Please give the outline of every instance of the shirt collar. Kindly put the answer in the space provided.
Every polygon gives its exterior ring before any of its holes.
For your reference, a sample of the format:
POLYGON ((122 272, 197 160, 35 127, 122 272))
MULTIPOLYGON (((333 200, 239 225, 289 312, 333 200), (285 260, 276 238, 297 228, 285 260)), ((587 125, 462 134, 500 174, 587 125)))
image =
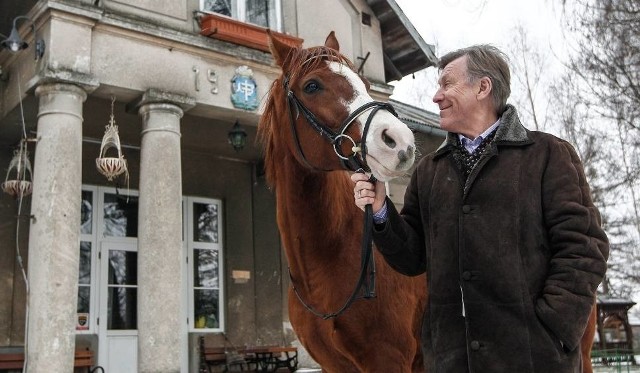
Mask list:
POLYGON ((461 134, 458 134, 458 137, 463 144, 467 141, 472 142, 477 142, 477 140, 482 140, 485 138, 495 130, 500 124, 500 118, 498 118, 498 120, 491 126, 476 138, 474 139, 470 139, 465 136, 461 134))

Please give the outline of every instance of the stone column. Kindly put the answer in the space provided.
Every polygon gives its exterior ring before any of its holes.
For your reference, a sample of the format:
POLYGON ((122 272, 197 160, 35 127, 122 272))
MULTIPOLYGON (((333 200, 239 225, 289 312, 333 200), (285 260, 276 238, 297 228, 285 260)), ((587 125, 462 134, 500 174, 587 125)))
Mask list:
POLYGON ((32 372, 73 372, 79 259, 79 230, 80 216, 82 141, 82 106, 87 96, 83 89, 73 84, 54 83, 39 86, 35 92, 39 100, 39 108, 37 128, 37 141, 33 171, 32 218, 29 237, 28 269, 29 285, 28 306, 27 371, 32 372))
POLYGON ((138 256, 138 371, 142 373, 150 372, 159 373, 179 372, 182 356, 181 346, 186 319, 181 310, 182 278, 181 268, 182 252, 182 206, 180 120, 183 114, 184 101, 169 94, 148 91, 137 105, 139 113, 143 118, 141 148, 139 198, 138 256))

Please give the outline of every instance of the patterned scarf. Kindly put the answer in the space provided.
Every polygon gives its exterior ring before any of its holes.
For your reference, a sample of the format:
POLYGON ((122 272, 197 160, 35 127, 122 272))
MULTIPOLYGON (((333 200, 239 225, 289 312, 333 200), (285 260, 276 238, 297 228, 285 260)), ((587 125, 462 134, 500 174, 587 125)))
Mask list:
POLYGON ((474 151, 474 152, 470 154, 463 145, 459 138, 458 138, 455 150, 453 153, 454 159, 463 172, 466 181, 473 170, 480 160, 485 154, 486 150, 493 140, 497 131, 494 131, 488 135, 474 151))

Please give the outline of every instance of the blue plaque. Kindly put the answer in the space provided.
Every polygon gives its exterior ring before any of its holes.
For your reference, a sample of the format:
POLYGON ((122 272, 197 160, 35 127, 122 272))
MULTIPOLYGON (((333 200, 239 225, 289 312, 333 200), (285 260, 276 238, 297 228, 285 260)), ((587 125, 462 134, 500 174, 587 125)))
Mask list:
POLYGON ((236 69, 236 73, 232 79, 232 89, 231 100, 234 106, 234 107, 247 110, 255 110, 259 104, 257 94, 257 84, 253 78, 253 71, 247 66, 241 66, 236 69))

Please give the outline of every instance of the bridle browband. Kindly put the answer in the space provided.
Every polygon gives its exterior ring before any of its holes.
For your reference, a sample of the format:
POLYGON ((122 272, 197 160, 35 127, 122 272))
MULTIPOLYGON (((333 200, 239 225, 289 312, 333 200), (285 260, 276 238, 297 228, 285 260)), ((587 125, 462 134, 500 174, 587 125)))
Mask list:
MULTIPOLYGON (((303 162, 308 168, 318 171, 332 171, 313 166, 307 159, 301 146, 295 124, 295 119, 302 113, 307 123, 317 131, 332 145, 335 153, 339 157, 344 168, 357 172, 371 172, 366 162, 366 138, 372 119, 379 110, 385 109, 397 117, 398 115, 390 104, 378 101, 367 102, 352 112, 342 123, 336 131, 321 122, 297 97, 289 87, 289 79, 287 75, 283 80, 283 86, 286 94, 291 128, 298 155, 303 162), (359 116, 368 110, 372 110, 365 123, 359 145, 352 138, 345 133, 359 116), (342 153, 341 146, 343 139, 348 139, 353 145, 351 155, 346 156, 342 153), (295 117, 293 112, 294 108, 296 112, 295 117)), ((325 320, 335 318, 341 314, 356 300, 360 298, 370 299, 375 297, 375 263, 372 248, 371 238, 373 223, 373 216, 372 207, 369 203, 365 208, 363 235, 361 246, 361 270, 355 287, 350 296, 340 308, 334 312, 325 313, 318 311, 303 300, 296 287, 290 269, 289 274, 292 288, 298 299, 305 308, 313 314, 325 320), (364 286, 363 295, 358 294, 364 286)), ((375 178, 371 174, 370 181, 375 183, 375 178)))

